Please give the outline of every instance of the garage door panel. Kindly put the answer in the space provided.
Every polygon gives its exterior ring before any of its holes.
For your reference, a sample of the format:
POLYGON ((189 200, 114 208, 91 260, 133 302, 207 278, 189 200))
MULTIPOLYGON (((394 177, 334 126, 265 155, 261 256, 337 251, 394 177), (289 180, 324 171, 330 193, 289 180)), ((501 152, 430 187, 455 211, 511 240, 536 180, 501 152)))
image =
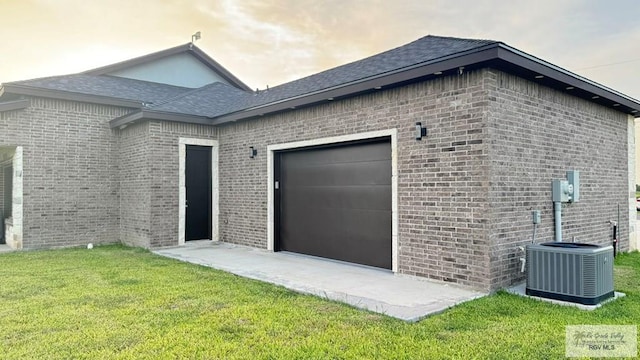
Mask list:
POLYGON ((290 235, 302 236, 306 234, 305 236, 344 235, 346 240, 360 236, 364 238, 388 238, 387 230, 391 222, 391 211, 379 210, 366 210, 368 211, 345 209, 314 208, 303 211, 296 209, 291 209, 284 213, 290 221, 286 222, 282 227, 282 231, 290 235), (316 221, 321 218, 324 221, 316 221), (332 224, 328 228, 327 224, 332 224))
POLYGON ((288 251, 346 261, 384 268, 391 268, 391 248, 390 235, 388 231, 391 225, 391 211, 369 211, 320 209, 316 208, 306 213, 298 211, 293 211, 289 214, 290 220, 282 229, 283 239, 291 239, 290 243, 285 241, 281 244, 288 251), (314 220, 319 218, 324 219, 323 223, 314 220), (325 223, 332 223, 328 228, 325 223), (386 254, 381 256, 376 254, 386 254))
POLYGON ((332 164, 362 162, 385 160, 391 160, 391 153, 388 148, 377 146, 380 143, 374 143, 370 144, 365 144, 349 146, 343 146, 327 147, 315 149, 310 149, 299 151, 294 151, 287 153, 287 160, 291 166, 312 166, 322 164, 332 164))
POLYGON ((312 208, 346 209, 375 210, 391 210, 391 190, 389 186, 351 186, 349 187, 295 187, 287 189, 286 196, 282 200, 284 209, 293 209, 305 211, 312 208))
POLYGON ((278 232, 277 249, 391 269, 391 154, 390 141, 381 141, 280 153, 279 158, 280 165, 279 182, 278 232))
POLYGON ((301 166, 289 166, 285 177, 281 179, 283 184, 292 184, 310 186, 341 186, 364 185, 391 185, 391 164, 390 160, 380 160, 378 161, 356 162, 332 164, 320 164, 312 165, 298 164, 301 166))

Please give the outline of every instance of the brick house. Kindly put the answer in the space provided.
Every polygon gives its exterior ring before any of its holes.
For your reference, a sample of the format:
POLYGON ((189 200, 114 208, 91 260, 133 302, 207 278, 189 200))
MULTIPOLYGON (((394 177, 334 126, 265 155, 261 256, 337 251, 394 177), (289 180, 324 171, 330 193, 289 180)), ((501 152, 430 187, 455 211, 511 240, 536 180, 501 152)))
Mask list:
POLYGON ((541 210, 542 218, 536 241, 554 241, 554 218, 551 190, 552 179, 564 178, 566 170, 580 170, 581 201, 563 206, 563 239, 602 244, 611 242, 610 220, 620 219, 620 250, 635 249, 634 117, 639 115, 640 102, 500 42, 428 36, 386 52, 269 89, 253 91, 192 43, 83 73, 7 83, 0 90, 0 196, 3 200, 4 242, 15 248, 31 249, 120 242, 146 248, 179 246, 192 239, 212 239, 276 251, 284 250, 384 268, 402 274, 414 275, 491 291, 524 279, 519 271, 520 246, 532 241, 531 210, 541 210))

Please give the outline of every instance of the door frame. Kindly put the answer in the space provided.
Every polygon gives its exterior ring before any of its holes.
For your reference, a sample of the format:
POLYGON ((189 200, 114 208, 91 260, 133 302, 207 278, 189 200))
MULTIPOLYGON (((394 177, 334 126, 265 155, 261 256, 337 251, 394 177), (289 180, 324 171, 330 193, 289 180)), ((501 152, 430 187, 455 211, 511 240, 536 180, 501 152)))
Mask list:
POLYGON ((392 272, 398 272, 398 204, 397 163, 397 128, 384 130, 331 137, 320 138, 309 140, 267 145, 267 171, 268 175, 267 188, 267 250, 271 251, 275 251, 275 231, 276 227, 274 186, 275 172, 275 160, 276 152, 284 150, 321 145, 339 144, 342 143, 384 137, 391 137, 391 155, 392 177, 391 181, 392 197, 391 201, 392 219, 392 232, 391 236, 392 246, 392 272))
POLYGON ((178 245, 184 245, 186 237, 186 145, 193 145, 211 147, 211 236, 211 240, 218 241, 219 237, 219 225, 218 221, 219 207, 219 192, 218 162, 219 144, 217 140, 193 138, 186 138, 180 137, 178 149, 179 155, 179 200, 178 223, 178 245))

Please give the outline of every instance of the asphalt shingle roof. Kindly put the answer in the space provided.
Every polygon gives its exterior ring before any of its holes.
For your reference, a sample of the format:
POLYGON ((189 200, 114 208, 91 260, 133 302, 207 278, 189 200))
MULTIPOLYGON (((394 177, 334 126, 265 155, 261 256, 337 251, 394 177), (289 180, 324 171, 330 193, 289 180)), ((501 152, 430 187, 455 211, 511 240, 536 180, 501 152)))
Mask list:
POLYGON ((158 106, 151 106, 151 109, 193 115, 216 117, 245 109, 315 92, 402 69, 487 45, 497 41, 486 40, 463 39, 433 36, 426 36, 403 46, 357 61, 321 72, 310 76, 255 93, 248 93, 229 86, 208 86, 185 95, 185 99, 177 98, 166 104, 158 106))
POLYGON ((310 76, 274 87, 260 94, 256 100, 256 106, 283 99, 298 96, 387 73, 434 60, 494 43, 497 41, 487 40, 464 39, 434 36, 429 35, 407 44, 367 58, 321 72, 310 76))
POLYGON ((218 82, 210 84, 186 93, 162 103, 149 106, 152 110, 176 113, 188 115, 203 116, 210 117, 225 114, 248 105, 255 97, 254 93, 241 90, 233 86, 218 82))
POLYGON ((73 74, 68 75, 49 77, 8 83, 11 84, 50 90, 58 90, 75 93, 110 97, 120 99, 136 101, 147 103, 158 103, 193 90, 188 88, 112 76, 100 75, 73 74))
POLYGON ((308 94, 378 76, 474 49, 498 42, 489 40, 464 39, 434 36, 426 36, 410 43, 364 59, 324 71, 307 77, 254 93, 221 83, 213 83, 197 89, 193 89, 106 75, 75 74, 14 82, 10 84, 50 90, 59 90, 74 93, 103 96, 145 103, 146 109, 185 115, 215 117, 308 94))
MULTIPOLYGON (((597 102, 608 106, 610 101, 632 115, 640 111, 640 102, 629 97, 496 41, 433 36, 429 35, 394 49, 265 90, 253 92, 232 76, 237 86, 215 83, 195 89, 105 75, 102 68, 96 74, 86 73, 28 80, 4 84, 7 93, 57 97, 82 101, 94 101, 88 96, 101 96, 105 98, 96 100, 140 109, 112 121, 112 126, 121 126, 131 121, 153 116, 154 111, 162 119, 175 119, 179 121, 196 121, 179 117, 188 116, 211 118, 213 124, 217 124, 262 115, 266 112, 281 111, 289 107, 305 106, 336 96, 340 97, 354 94, 373 84, 375 88, 412 80, 411 76, 427 76, 422 71, 438 68, 438 64, 445 66, 455 66, 456 61, 448 61, 456 58, 473 63, 486 56, 505 66, 507 71, 543 73, 547 86, 562 88, 566 86, 584 89, 586 95, 575 94, 588 100, 600 98, 597 102), (502 56, 497 52, 499 48, 504 50, 502 56), (126 100, 126 104, 119 102, 113 100, 126 100)), ((190 45, 168 50, 177 51, 192 49, 190 45)), ((143 58, 152 58, 165 54, 166 50, 143 58)), ((206 61, 216 69, 219 65, 207 57, 206 61)), ((197 119, 202 123, 207 123, 207 119, 197 119)))

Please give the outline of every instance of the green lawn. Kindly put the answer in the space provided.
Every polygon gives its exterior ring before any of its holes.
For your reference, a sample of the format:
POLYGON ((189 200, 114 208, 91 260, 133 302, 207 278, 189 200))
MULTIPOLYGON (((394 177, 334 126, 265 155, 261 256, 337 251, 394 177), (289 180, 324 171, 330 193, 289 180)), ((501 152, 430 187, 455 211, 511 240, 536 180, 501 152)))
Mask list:
POLYGON ((640 253, 624 254, 616 258, 616 289, 627 293, 627 297, 608 304, 597 310, 588 312, 502 293, 469 302, 419 322, 411 324, 337 303, 291 292, 285 289, 218 271, 157 256, 144 250, 115 246, 104 246, 92 250, 82 249, 0 253, 0 359, 47 359, 51 358, 92 359, 130 358, 263 359, 299 358, 310 359, 360 358, 367 359, 431 359, 435 358, 486 359, 555 359, 564 357, 565 324, 640 324, 640 253))

